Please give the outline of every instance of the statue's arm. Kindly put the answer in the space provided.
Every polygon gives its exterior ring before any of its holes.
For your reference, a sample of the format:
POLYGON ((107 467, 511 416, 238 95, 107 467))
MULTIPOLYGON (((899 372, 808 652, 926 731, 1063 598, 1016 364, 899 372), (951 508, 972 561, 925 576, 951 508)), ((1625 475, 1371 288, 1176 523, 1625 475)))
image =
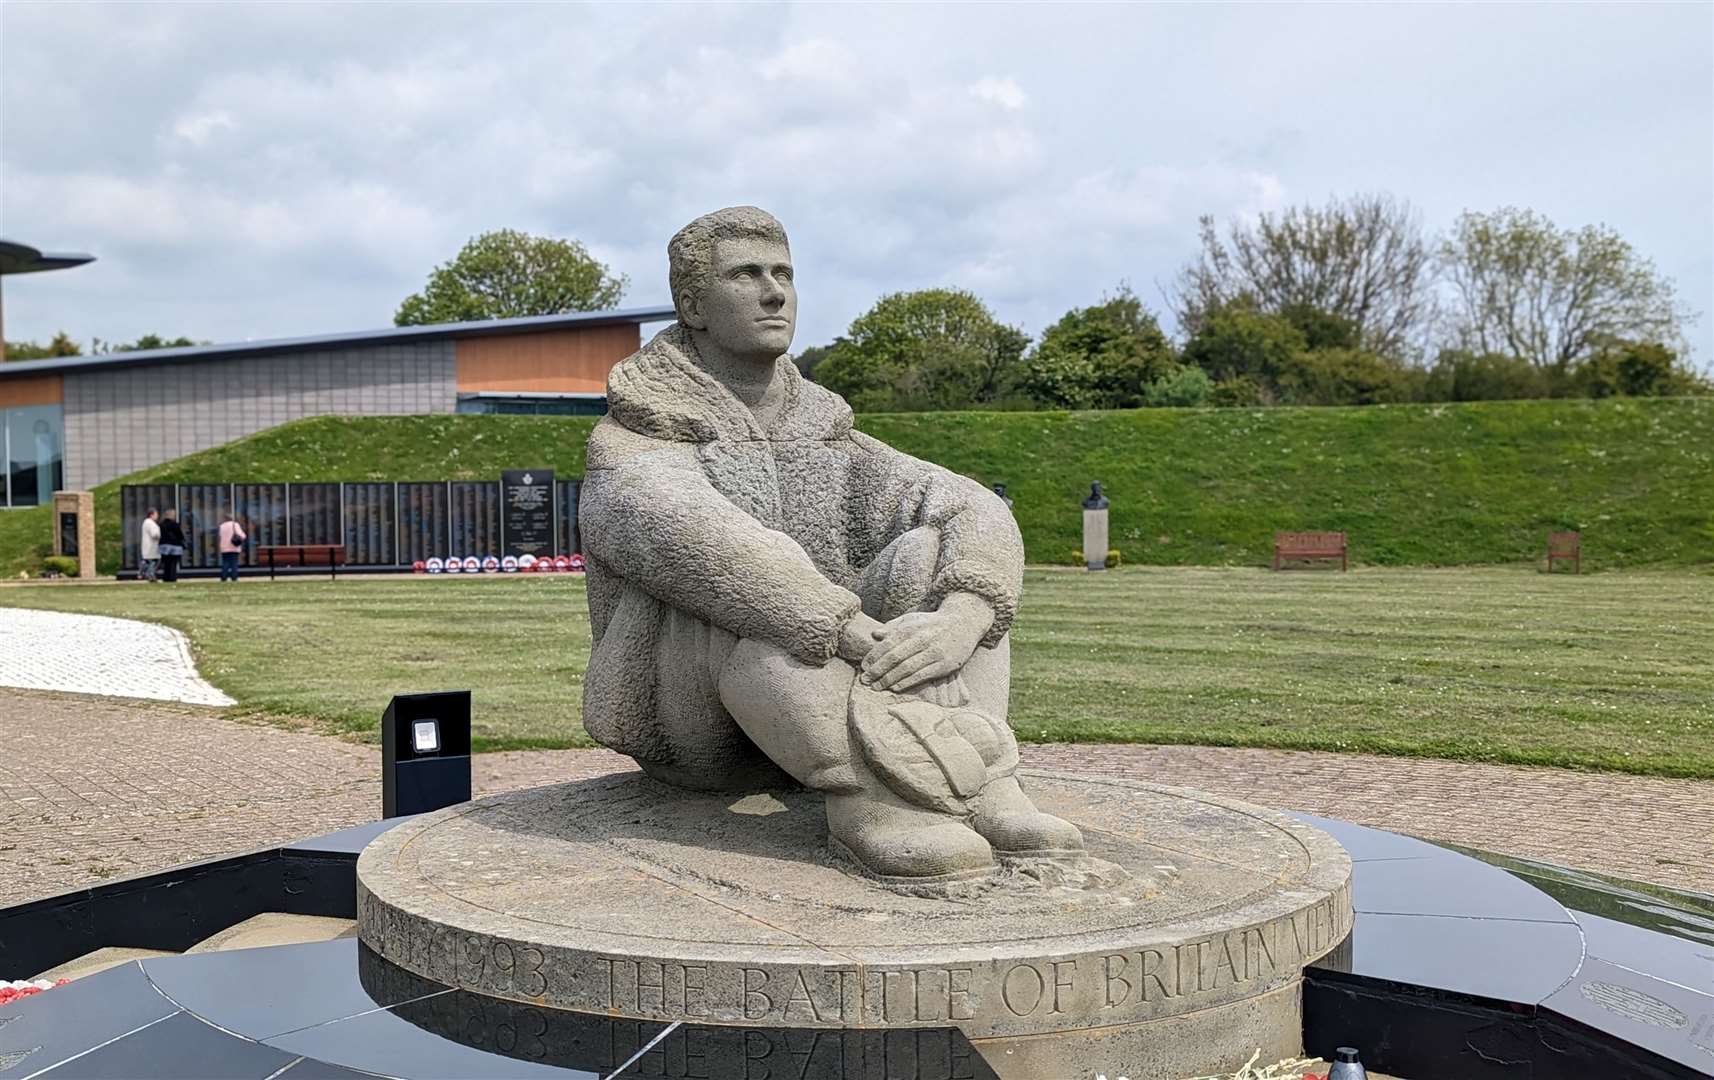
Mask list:
POLYGON ((711 486, 698 468, 676 467, 669 461, 649 461, 647 457, 614 467, 589 469, 580 499, 580 525, 586 553, 659 600, 740 636, 776 644, 807 663, 823 664, 838 652, 842 628, 860 608, 858 596, 823 577, 797 542, 742 513, 711 486))
POLYGON ((937 528, 940 539, 939 559, 928 599, 928 607, 942 606, 946 598, 961 595, 979 597, 993 612, 993 621, 980 644, 991 647, 1009 632, 1021 596, 1024 548, 1013 514, 1003 501, 978 483, 942 467, 902 453, 864 434, 852 433, 859 458, 857 483, 866 485, 883 501, 879 508, 887 520, 887 534, 880 538, 882 544, 910 529, 927 525, 937 528))

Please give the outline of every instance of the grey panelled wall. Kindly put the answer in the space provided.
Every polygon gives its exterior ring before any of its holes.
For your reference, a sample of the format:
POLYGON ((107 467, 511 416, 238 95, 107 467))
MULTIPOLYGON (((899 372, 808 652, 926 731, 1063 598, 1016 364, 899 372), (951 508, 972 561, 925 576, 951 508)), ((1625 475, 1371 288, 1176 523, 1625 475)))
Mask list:
POLYGON ((451 339, 223 360, 217 363, 168 363, 66 373, 64 380, 66 487, 85 490, 110 479, 306 416, 334 414, 401 415, 454 412, 457 397, 454 344, 451 339))

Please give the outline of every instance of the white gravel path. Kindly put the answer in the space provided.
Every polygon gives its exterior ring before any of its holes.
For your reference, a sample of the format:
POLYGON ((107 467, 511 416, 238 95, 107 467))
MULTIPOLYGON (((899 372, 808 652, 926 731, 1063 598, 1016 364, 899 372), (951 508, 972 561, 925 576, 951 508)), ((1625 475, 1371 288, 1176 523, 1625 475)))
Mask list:
POLYGON ((161 625, 109 617, 0 607, 0 686, 223 706, 236 702, 198 676, 186 639, 177 631, 161 625))

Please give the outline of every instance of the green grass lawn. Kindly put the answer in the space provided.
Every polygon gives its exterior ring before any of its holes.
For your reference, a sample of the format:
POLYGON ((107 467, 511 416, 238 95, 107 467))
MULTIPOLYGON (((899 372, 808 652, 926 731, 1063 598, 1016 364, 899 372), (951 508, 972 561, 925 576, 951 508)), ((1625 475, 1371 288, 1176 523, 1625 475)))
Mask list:
MULTIPOLYGON (((1014 638, 1013 723, 1024 740, 1173 742, 1340 750, 1599 768, 1714 778, 1714 575, 1705 571, 1627 572, 1578 577, 1501 568, 1274 573, 1257 570, 1127 568, 1101 575, 1032 568, 1014 638)), ((589 632, 581 577, 546 578, 298 580, 224 588, 206 580, 168 585, 31 586, 0 589, 0 604, 150 618, 188 633, 205 675, 255 714, 313 719, 333 730, 370 736, 391 693, 472 688, 479 749, 588 745, 578 719, 589 632)))

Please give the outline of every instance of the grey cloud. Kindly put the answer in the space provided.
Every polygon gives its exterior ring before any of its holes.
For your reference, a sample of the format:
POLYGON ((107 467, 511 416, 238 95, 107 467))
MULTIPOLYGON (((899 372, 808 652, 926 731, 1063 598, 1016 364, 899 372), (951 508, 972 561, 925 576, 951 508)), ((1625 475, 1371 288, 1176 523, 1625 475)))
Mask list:
MULTIPOLYGON (((1567 226, 1605 220, 1654 258, 1695 308, 1714 309, 1714 89, 1714 9, 1706 6, 1095 6, 57 5, 10 3, 4 8, 0 226, 31 243, 94 251, 102 261, 74 272, 8 282, 8 334, 122 338, 155 331, 222 340, 386 325, 397 302, 472 234, 502 225, 575 236, 633 278, 632 301, 664 301, 664 239, 689 217, 719 205, 749 201, 775 209, 791 229, 804 292, 800 345, 829 340, 883 291, 943 283, 975 288, 1006 319, 1034 330, 1128 278, 1147 300, 1193 250, 1197 214, 1240 215, 1340 192, 1386 189, 1413 200, 1435 228, 1464 208, 1533 205, 1567 226)), ((1693 331, 1701 357, 1713 355, 1707 316, 1693 331)))

